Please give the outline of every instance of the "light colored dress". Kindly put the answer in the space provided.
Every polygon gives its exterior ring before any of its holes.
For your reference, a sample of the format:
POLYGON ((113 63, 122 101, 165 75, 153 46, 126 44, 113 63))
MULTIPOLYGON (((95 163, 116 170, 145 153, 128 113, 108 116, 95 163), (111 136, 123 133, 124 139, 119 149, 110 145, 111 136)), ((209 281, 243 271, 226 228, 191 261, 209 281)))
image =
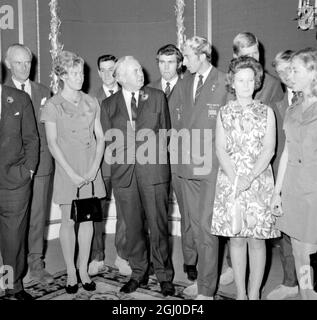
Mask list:
MULTIPOLYGON (((78 175, 83 175, 89 171, 94 160, 96 149, 96 140, 94 134, 94 127, 95 121, 99 107, 97 100, 81 92, 81 98, 77 106, 62 97, 60 93, 56 95, 47 101, 44 108, 41 111, 41 122, 55 122, 57 130, 57 143, 63 153, 66 160, 78 175)), ((59 204, 71 204, 72 200, 76 198, 77 187, 73 183, 68 175, 56 160, 56 165, 54 178, 53 199, 54 203, 59 204)), ((94 182, 95 192, 95 196, 100 198, 105 197, 105 187, 99 170, 96 178, 94 182)), ((83 186, 80 190, 80 198, 88 198, 92 196, 91 184, 83 186)))
MULTIPOLYGON (((242 228, 241 232, 235 235, 232 231, 231 223, 232 219, 230 214, 231 202, 234 187, 220 165, 218 173, 211 229, 211 233, 217 235, 231 237, 247 237, 261 239, 275 238, 281 235, 275 227, 275 223, 276 217, 271 214, 270 206, 270 202, 274 187, 274 180, 270 164, 252 183, 251 187, 248 190, 241 193, 238 198, 239 204, 242 210, 243 218, 242 228)), ((226 151, 229 155, 233 164, 235 172, 239 175, 248 175, 252 170, 259 157, 263 147, 263 142, 266 132, 268 107, 257 100, 243 109, 236 101, 228 101, 230 102, 219 110, 226 138, 226 151)))
POLYGON ((287 168, 284 176, 282 188, 282 207, 284 214, 278 218, 277 227, 289 236, 306 243, 317 244, 317 103, 313 104, 303 112, 302 108, 301 101, 288 108, 285 115, 284 126, 285 133, 288 150, 288 159, 287 168))

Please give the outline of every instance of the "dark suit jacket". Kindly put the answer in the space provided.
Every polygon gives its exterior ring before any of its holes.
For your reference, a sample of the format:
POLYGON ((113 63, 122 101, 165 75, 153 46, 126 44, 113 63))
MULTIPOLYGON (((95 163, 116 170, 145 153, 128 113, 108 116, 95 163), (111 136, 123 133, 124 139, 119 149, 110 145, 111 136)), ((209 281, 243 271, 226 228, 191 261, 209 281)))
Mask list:
POLYGON ((275 114, 276 122, 276 143, 275 154, 272 160, 272 161, 273 170, 275 178, 277 176, 278 168, 281 155, 284 149, 285 142, 286 136, 285 138, 285 133, 283 129, 283 123, 285 115, 286 110, 289 106, 288 101, 288 92, 286 91, 284 95, 284 98, 280 101, 275 103, 272 107, 273 110, 275 114))
POLYGON ((111 164, 111 180, 114 187, 129 187, 133 173, 136 169, 136 174, 141 177, 144 183, 151 185, 167 182, 170 180, 170 169, 167 148, 167 138, 163 139, 161 145, 166 147, 161 151, 159 149, 159 129, 165 129, 169 130, 171 126, 169 113, 165 94, 161 91, 151 88, 143 87, 144 96, 140 95, 137 109, 138 113, 136 123, 136 131, 133 130, 131 126, 128 113, 123 94, 121 90, 112 96, 103 101, 101 107, 101 122, 104 132, 110 129, 119 129, 122 134, 123 142, 118 142, 114 151, 110 145, 115 139, 111 141, 106 141, 106 157, 109 152, 114 157, 122 159, 124 163, 115 163, 111 164), (149 149, 154 148, 154 152, 149 152, 149 156, 154 156, 153 163, 147 163, 143 164, 139 162, 139 157, 134 161, 127 161, 128 155, 130 159, 135 159, 139 147, 144 144, 148 140, 136 141, 135 136, 142 129, 152 143, 148 143, 149 149), (164 159, 166 163, 160 164, 159 159, 159 155, 164 159), (135 149, 132 143, 135 142, 135 149))
POLYGON ((272 107, 274 103, 275 103, 282 100, 284 95, 284 94, 281 83, 278 79, 266 72, 264 72, 264 77, 263 81, 262 86, 256 93, 254 98, 261 101, 263 103, 267 105, 272 107))
MULTIPOLYGON (((190 134, 184 138, 183 146, 187 146, 182 149, 178 143, 178 155, 182 154, 190 158, 189 164, 183 163, 179 160, 180 165, 177 166, 177 174, 183 178, 200 180, 205 179, 212 181, 217 174, 218 168, 218 161, 215 150, 215 134, 217 115, 218 111, 221 106, 225 105, 227 97, 227 93, 225 85, 225 74, 214 67, 212 68, 195 105, 193 99, 193 85, 195 75, 187 75, 175 88, 176 90, 173 103, 177 106, 175 109, 179 109, 181 120, 181 127, 190 130, 190 134), (199 158, 203 155, 209 154, 212 149, 212 158, 204 165, 199 163, 199 158), (193 129, 212 129, 212 136, 208 135, 204 135, 204 130, 200 130, 200 135, 193 134, 193 129), (195 174, 196 169, 204 167, 204 173, 195 174)), ((174 137, 172 135, 171 140, 171 149, 176 146, 174 137)))
POLYGON ((99 105, 101 105, 103 100, 107 98, 107 97, 102 86, 100 87, 95 91, 94 91, 92 95, 97 98, 99 105))
POLYGON ((2 107, 0 125, 0 189, 7 189, 12 190, 20 188, 30 180, 30 170, 35 170, 38 164, 39 152, 39 140, 34 113, 31 101, 28 94, 14 88, 3 85, 1 97, 2 107))
MULTIPOLYGON (((31 98, 33 107, 37 122, 37 127, 40 139, 40 157, 39 161, 38 166, 35 173, 36 176, 44 176, 48 175, 52 173, 54 167, 53 163, 53 159, 48 147, 46 136, 44 123, 40 123, 40 114, 41 110, 44 106, 44 102, 45 98, 49 99, 51 95, 49 89, 42 84, 30 81, 31 87, 31 94, 32 94, 31 98), (40 104, 43 100, 43 105, 40 104)), ((11 78, 6 82, 6 85, 15 88, 15 86, 11 78)))

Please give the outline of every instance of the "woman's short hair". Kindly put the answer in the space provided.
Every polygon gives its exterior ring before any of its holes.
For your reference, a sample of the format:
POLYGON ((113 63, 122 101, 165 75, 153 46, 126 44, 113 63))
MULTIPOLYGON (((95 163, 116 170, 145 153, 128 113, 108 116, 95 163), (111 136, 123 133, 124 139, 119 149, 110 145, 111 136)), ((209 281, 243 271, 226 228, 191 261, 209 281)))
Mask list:
POLYGON ((53 63, 54 73, 59 77, 60 77, 68 73, 69 69, 75 67, 78 65, 84 66, 84 60, 79 56, 75 53, 67 51, 63 51, 54 59, 53 63))
POLYGON ((239 71, 243 69, 249 69, 253 70, 254 74, 255 86, 254 90, 256 91, 257 90, 261 87, 263 75, 263 69, 260 63, 255 59, 251 57, 246 56, 242 56, 238 58, 236 58, 231 60, 229 67, 229 69, 227 75, 227 80, 226 82, 228 91, 232 93, 236 93, 232 86, 234 79, 235 74, 239 71))
POLYGON ((183 46, 183 48, 186 46, 190 47, 194 52, 196 55, 205 54, 208 61, 211 62, 211 52, 212 50, 211 45, 208 41, 207 39, 201 37, 195 36, 191 38, 186 40, 183 46))
POLYGON ((298 51, 293 55, 292 59, 296 58, 300 59, 303 63, 306 69, 314 73, 314 78, 311 84, 311 91, 314 96, 317 96, 317 50, 316 48, 308 47, 309 48, 302 49, 298 51))

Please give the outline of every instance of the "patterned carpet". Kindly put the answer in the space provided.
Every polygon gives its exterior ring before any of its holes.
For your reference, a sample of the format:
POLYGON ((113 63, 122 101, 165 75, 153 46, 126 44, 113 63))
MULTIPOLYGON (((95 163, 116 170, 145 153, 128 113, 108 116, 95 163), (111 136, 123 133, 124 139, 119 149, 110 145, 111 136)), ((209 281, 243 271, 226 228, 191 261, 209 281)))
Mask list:
MULTIPOLYGON (((97 287, 95 291, 91 292, 85 291, 80 284, 78 292, 74 295, 67 294, 64 289, 66 282, 66 276, 65 272, 60 272, 54 275, 55 283, 46 286, 38 283, 29 283, 25 286, 25 290, 38 300, 191 300, 192 298, 182 293, 188 284, 179 282, 174 282, 176 293, 174 297, 164 297, 160 292, 160 286, 155 276, 151 276, 148 285, 138 289, 134 292, 129 294, 120 293, 119 290, 129 279, 129 277, 120 275, 117 269, 110 267, 106 267, 105 270, 92 278, 96 283, 97 287)), ((235 298, 219 292, 215 297, 216 300, 232 300, 235 298)), ((4 300, 4 295, 0 296, 0 300, 4 300)))

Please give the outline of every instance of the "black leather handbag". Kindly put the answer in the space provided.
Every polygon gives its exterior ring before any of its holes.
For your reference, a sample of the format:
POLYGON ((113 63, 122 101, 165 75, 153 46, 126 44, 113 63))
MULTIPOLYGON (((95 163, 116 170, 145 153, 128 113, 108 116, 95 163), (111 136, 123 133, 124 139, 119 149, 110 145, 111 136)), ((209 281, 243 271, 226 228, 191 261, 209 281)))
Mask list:
POLYGON ((102 214, 101 203, 99 198, 95 197, 94 190, 94 184, 95 183, 91 182, 92 190, 92 196, 91 198, 79 199, 79 196, 80 188, 77 188, 76 199, 72 200, 71 211, 71 219, 78 223, 89 221, 98 222, 102 221, 102 214))

